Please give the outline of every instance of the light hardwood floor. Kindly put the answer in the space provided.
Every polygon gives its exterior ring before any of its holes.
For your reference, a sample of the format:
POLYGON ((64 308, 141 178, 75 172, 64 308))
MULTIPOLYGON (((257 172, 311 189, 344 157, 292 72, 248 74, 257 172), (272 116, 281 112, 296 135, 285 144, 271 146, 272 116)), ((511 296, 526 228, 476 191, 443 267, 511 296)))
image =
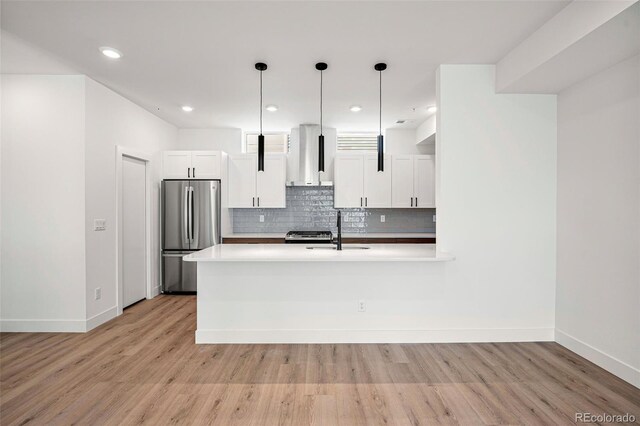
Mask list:
POLYGON ((622 414, 631 412, 640 422, 640 390, 554 343, 309 345, 194 345, 195 297, 163 296, 133 306, 120 317, 86 334, 2 334, 0 341, 0 424, 5 425, 21 424, 56 425, 136 424, 303 425, 312 424, 335 425, 511 424, 573 424, 575 412, 622 414))

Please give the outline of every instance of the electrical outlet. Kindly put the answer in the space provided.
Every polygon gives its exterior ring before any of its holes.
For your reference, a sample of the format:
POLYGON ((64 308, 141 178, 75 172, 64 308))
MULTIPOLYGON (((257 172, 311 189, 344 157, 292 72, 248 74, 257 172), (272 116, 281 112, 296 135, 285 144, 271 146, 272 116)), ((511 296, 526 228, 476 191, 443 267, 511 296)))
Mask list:
POLYGON ((106 219, 95 219, 94 222, 94 231, 102 231, 106 230, 106 219))
POLYGON ((366 302, 363 300, 359 300, 358 303, 358 312, 365 312, 366 310, 366 302))
POLYGON ((259 215, 259 222, 262 223, 266 220, 265 219, 264 215, 259 215))
POLYGON ((433 215, 432 218, 432 220, 435 224, 436 220, 436 215, 433 215))
POLYGON ((101 288, 95 288, 95 300, 100 300, 101 298, 101 288))
POLYGON ((386 219, 385 215, 380 215, 380 222, 383 223, 387 220, 386 219))

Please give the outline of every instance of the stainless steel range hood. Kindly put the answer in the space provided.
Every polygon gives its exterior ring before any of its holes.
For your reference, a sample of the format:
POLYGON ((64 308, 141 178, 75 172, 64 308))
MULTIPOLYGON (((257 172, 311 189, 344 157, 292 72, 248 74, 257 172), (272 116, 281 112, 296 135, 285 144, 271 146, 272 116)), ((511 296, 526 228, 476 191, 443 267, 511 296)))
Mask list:
MULTIPOLYGON (((289 176, 288 186, 332 186, 333 182, 331 180, 333 164, 333 153, 335 150, 335 141, 333 144, 333 152, 331 149, 331 137, 327 138, 328 133, 333 133, 335 138, 335 129, 325 129, 325 172, 323 173, 318 171, 318 137, 320 134, 320 126, 313 124, 304 124, 299 126, 297 133, 297 142, 295 137, 292 137, 289 155, 289 176)), ((292 131, 292 135, 297 132, 292 131)))

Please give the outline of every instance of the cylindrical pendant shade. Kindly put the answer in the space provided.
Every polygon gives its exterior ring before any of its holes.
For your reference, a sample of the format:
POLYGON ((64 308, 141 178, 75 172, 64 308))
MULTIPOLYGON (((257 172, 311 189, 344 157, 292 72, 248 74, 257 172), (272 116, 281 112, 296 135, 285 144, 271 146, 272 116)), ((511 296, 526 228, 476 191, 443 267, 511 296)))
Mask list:
POLYGON ((324 135, 320 134, 318 139, 319 153, 318 162, 318 166, 319 172, 324 172, 324 163, 325 165, 324 158, 324 135))
POLYGON ((379 173, 384 171, 384 152, 383 154, 384 147, 384 140, 383 135, 378 135, 377 140, 378 168, 379 173))
POLYGON ((264 137, 261 133, 258 137, 258 171, 264 171, 264 163, 265 145, 265 141, 264 137))

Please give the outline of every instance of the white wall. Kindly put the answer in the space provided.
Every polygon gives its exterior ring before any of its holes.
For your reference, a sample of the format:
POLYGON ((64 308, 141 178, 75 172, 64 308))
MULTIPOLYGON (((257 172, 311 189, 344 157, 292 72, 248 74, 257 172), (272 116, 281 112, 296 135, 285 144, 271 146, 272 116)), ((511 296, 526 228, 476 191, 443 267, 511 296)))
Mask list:
POLYGON ((441 65, 438 74, 438 132, 436 140, 437 166, 438 249, 454 253, 456 260, 446 265, 446 285, 443 303, 448 303, 448 313, 458 324, 479 329, 513 329, 532 340, 552 340, 555 322, 556 202, 556 95, 500 95, 495 93, 495 67, 490 65, 441 65))
POLYGON ((557 337, 558 342, 632 383, 640 387, 640 57, 636 56, 562 91, 558 98, 558 193, 557 337))
POLYGON ((2 329, 9 331, 83 331, 115 316, 116 295, 115 242, 115 195, 116 145, 148 153, 153 156, 152 167, 152 286, 159 286, 159 227, 158 184, 160 177, 160 150, 175 149, 177 129, 85 76, 3 75, 2 114, 2 288, 2 329), (107 231, 93 232, 93 221, 98 218, 107 220, 107 231), (102 299, 94 301, 94 289, 102 288, 102 299))
POLYGON ((416 145, 416 129, 386 129, 385 134, 385 153, 393 155, 394 154, 434 154, 434 145, 416 145))
POLYGON ((152 114, 91 79, 86 77, 86 216, 85 220, 86 238, 87 285, 86 297, 87 319, 106 312, 115 312, 116 300, 116 194, 115 190, 116 152, 117 145, 149 154, 153 158, 149 165, 152 173, 151 214, 151 284, 157 293, 160 285, 159 206, 159 182, 161 178, 161 160, 160 151, 174 149, 178 134, 177 128, 152 114), (98 218, 107 220, 107 231, 93 231, 93 221, 98 218), (102 298, 95 301, 94 294, 97 287, 102 288, 102 298))
POLYGON ((204 129, 178 129, 178 143, 175 149, 184 150, 220 150, 232 154, 238 154, 242 152, 242 130, 237 128, 208 128, 204 129))
POLYGON ((2 82, 2 244, 2 279, 1 294, 2 329, 6 331, 83 331, 85 322, 85 246, 84 215, 85 193, 84 98, 85 78, 80 76, 2 75, 2 82))

